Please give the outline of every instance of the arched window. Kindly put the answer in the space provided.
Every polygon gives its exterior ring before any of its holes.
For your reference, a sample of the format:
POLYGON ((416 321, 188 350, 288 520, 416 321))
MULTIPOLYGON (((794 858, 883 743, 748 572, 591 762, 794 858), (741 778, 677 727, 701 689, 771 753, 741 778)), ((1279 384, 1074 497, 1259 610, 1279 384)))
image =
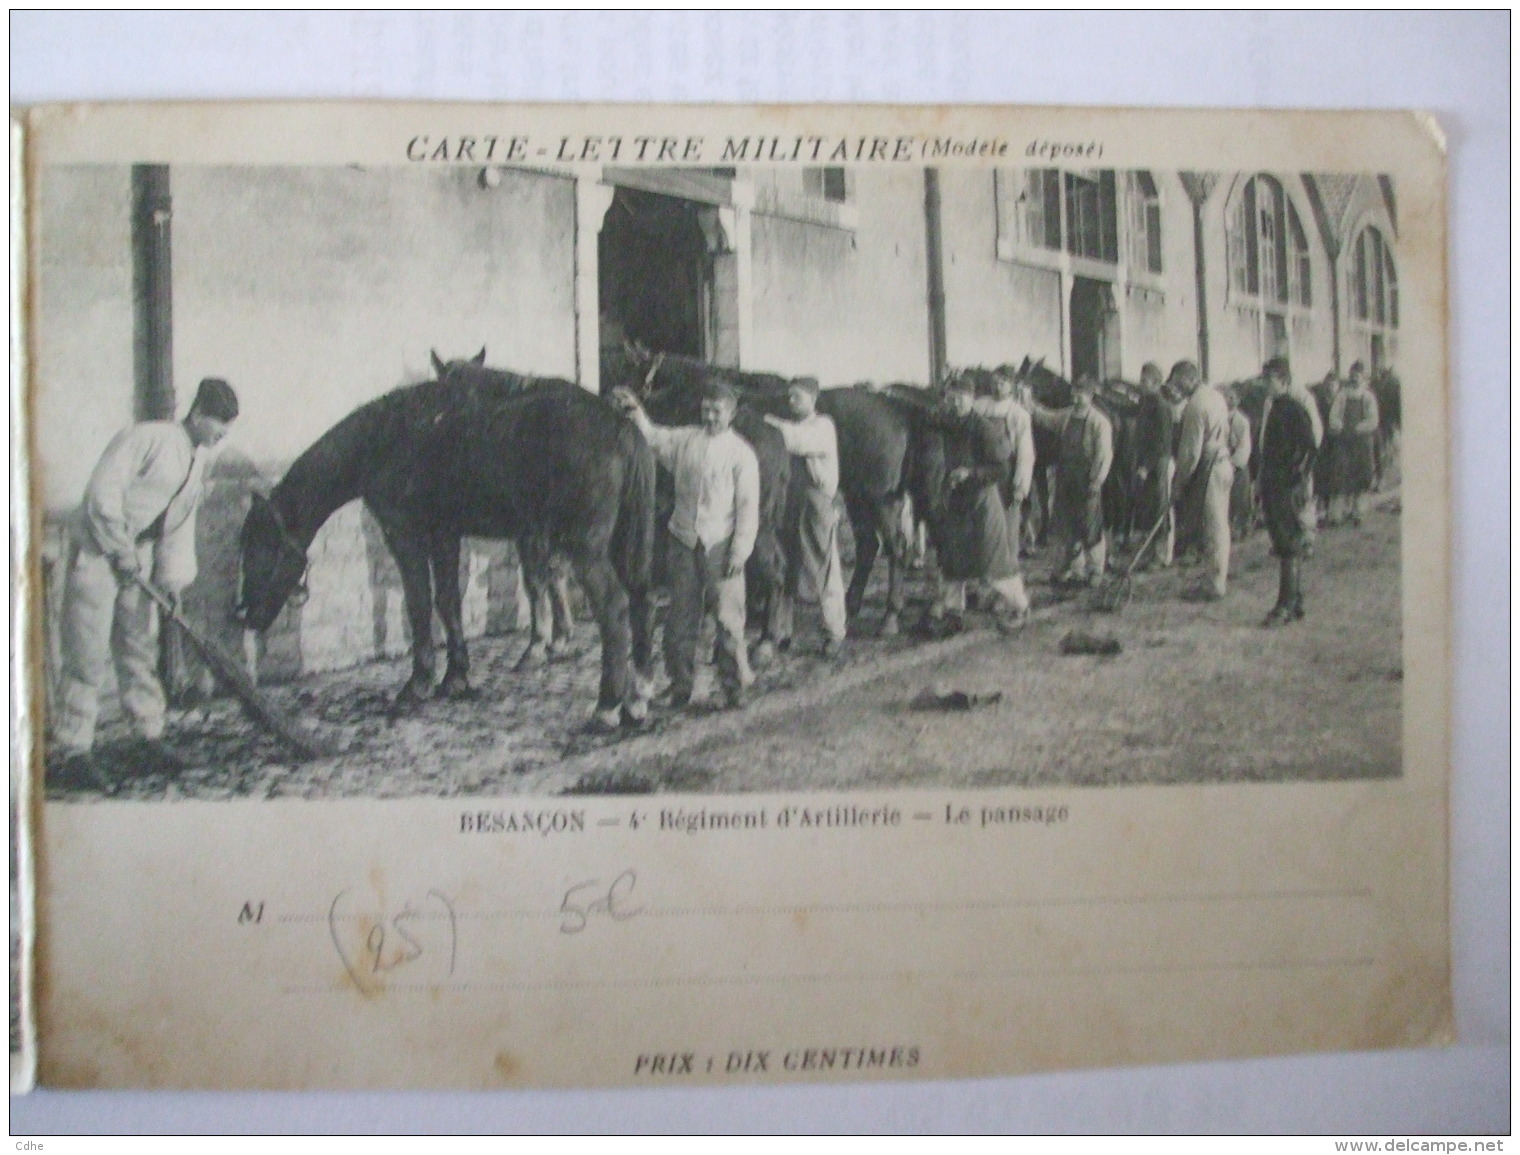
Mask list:
POLYGON ((1150 173, 1143 170, 1136 170, 1126 174, 1126 198, 1128 209, 1129 260, 1130 268, 1156 274, 1163 273, 1161 222, 1161 206, 1157 187, 1150 173))
POLYGON ((1352 252, 1352 306, 1357 319, 1372 325, 1390 328, 1398 328, 1398 291, 1396 271, 1391 251, 1381 232, 1375 226, 1367 225, 1358 235, 1352 252))
POLYGON ((1280 181, 1264 172, 1246 181, 1229 214, 1227 229, 1227 246, 1231 288, 1236 294, 1260 298, 1264 303, 1308 307, 1312 305, 1311 265, 1307 237, 1298 213, 1280 181))

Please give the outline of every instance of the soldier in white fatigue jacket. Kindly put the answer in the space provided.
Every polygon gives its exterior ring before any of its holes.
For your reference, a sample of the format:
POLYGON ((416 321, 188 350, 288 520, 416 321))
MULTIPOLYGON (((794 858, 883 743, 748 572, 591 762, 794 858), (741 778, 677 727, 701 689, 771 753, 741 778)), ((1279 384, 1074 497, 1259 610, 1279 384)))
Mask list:
POLYGON ((88 758, 94 742, 101 687, 113 658, 123 711, 136 734, 165 761, 175 761, 159 745, 165 725, 165 695, 158 678, 158 609, 134 579, 145 576, 176 601, 196 576, 195 527, 207 460, 239 413, 236 394, 224 380, 204 379, 184 421, 140 422, 120 432, 110 443, 93 472, 73 526, 62 619, 62 671, 58 715, 53 724, 54 748, 68 765, 80 766, 99 782, 100 772, 88 758))
POLYGON ((815 411, 820 387, 816 378, 802 377, 789 382, 788 399, 795 421, 768 415, 764 419, 780 431, 789 454, 800 459, 801 469, 793 469, 783 543, 788 555, 788 594, 795 598, 804 573, 818 595, 824 626, 823 656, 835 657, 846 635, 845 593, 837 542, 838 516, 834 501, 840 479, 837 434, 833 419, 815 411))
POLYGON ((704 615, 710 612, 717 618, 717 670, 728 706, 742 707, 746 688, 754 681, 746 652, 744 567, 754 547, 759 525, 759 474, 756 456, 748 443, 730 428, 738 399, 726 384, 711 381, 703 391, 700 426, 675 428, 655 426, 630 392, 621 389, 614 395, 642 431, 660 463, 674 475, 675 503, 669 526, 668 555, 670 598, 664 629, 664 653, 670 684, 665 703, 678 709, 689 703, 694 683, 696 648, 704 615))

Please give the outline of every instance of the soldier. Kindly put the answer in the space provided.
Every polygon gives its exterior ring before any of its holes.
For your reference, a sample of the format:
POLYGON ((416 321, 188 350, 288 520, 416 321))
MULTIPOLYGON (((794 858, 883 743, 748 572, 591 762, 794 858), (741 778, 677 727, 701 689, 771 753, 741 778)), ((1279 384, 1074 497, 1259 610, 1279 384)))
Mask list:
MULTIPOLYGON (((1317 455, 1312 478, 1312 493, 1307 503, 1313 508, 1313 524, 1310 535, 1311 551, 1314 531, 1328 523, 1332 496, 1335 484, 1334 471, 1335 463, 1333 454, 1327 451, 1317 455)), ((1328 425, 1330 410, 1340 390, 1340 380, 1334 371, 1329 371, 1323 379, 1312 387, 1312 400, 1315 405, 1316 426, 1322 430, 1328 425)))
POLYGON ((711 612, 717 619, 716 665, 727 706, 742 708, 747 687, 754 681, 745 646, 746 613, 744 567, 754 547, 759 525, 759 470, 753 448, 731 429, 738 396, 722 381, 709 381, 704 387, 699 427, 670 428, 654 425, 631 392, 621 388, 613 395, 645 436, 660 463, 674 475, 675 503, 668 529, 669 604, 664 631, 664 653, 670 684, 662 704, 679 709, 690 703, 694 682, 696 648, 704 617, 711 612))
MULTIPOLYGON (((1380 421, 1377 400, 1366 384, 1364 365, 1359 361, 1353 364, 1343 387, 1335 396, 1330 408, 1328 426, 1334 460, 1335 489, 1330 500, 1343 497, 1346 519, 1354 526, 1360 526, 1362 498, 1372 487, 1375 468, 1375 443, 1380 421)), ((1329 524, 1338 524, 1332 508, 1329 524)))
POLYGON ((788 400, 794 421, 766 415, 765 420, 779 430, 790 454, 800 459, 804 469, 794 469, 785 524, 784 544, 788 555, 787 592, 794 599, 804 573, 818 596, 825 633, 821 651, 824 658, 838 657, 846 635, 845 593, 837 541, 838 515, 835 505, 839 476, 837 432, 832 418, 815 412, 820 387, 816 377, 799 377, 788 383, 788 400))
POLYGON ((1174 445, 1174 416, 1171 406, 1162 392, 1163 382, 1160 367, 1151 361, 1142 366, 1140 381, 1141 395, 1136 416, 1136 462, 1139 491, 1140 516, 1148 530, 1164 519, 1163 527, 1157 535, 1153 556, 1155 565, 1165 569, 1173 564, 1175 543, 1175 519, 1172 490, 1175 470, 1174 445))
POLYGON ((930 613, 931 623, 940 622, 945 633, 953 633, 962 628, 968 582, 985 582, 1001 603, 997 620, 1000 630, 1014 630, 1026 621, 1030 604, 1019 567, 1016 538, 1010 538, 1008 521, 998 487, 1006 472, 1010 454, 1002 422, 979 415, 973 409, 973 385, 968 377, 952 378, 947 397, 950 413, 946 423, 945 462, 947 471, 940 506, 943 511, 940 562, 943 578, 938 599, 930 613))
POLYGON ((195 525, 207 461, 238 415, 238 398, 224 379, 206 378, 183 422, 141 422, 122 431, 111 441, 91 475, 82 506, 74 518, 62 616, 62 662, 58 717, 54 721, 53 743, 69 776, 85 775, 107 790, 111 786, 92 758, 101 687, 108 667, 114 662, 122 708, 145 753, 162 764, 176 766, 179 760, 162 744, 167 700, 158 677, 158 612, 139 580, 152 581, 176 603, 196 576, 195 525))
POLYGON ((1010 453, 1004 477, 999 486, 1005 508, 1009 541, 1017 560, 1022 538, 1022 506, 1032 490, 1035 454, 1030 412, 1016 397, 1014 379, 1007 373, 1000 370, 993 373, 992 380, 996 395, 990 398, 974 398, 972 406, 973 412, 1001 423, 1010 453))
POLYGON ((1315 401, 1300 389, 1295 391, 1286 359, 1274 358, 1263 368, 1269 391, 1263 418, 1259 478, 1264 519, 1281 570, 1278 600, 1261 624, 1269 629, 1303 619, 1302 560, 1307 555, 1312 531, 1304 516, 1305 505, 1310 504, 1314 463, 1321 439, 1315 401))
POLYGON ((1052 576, 1053 584, 1098 584, 1106 570, 1107 546, 1102 505, 1102 490, 1113 461, 1113 429, 1107 416, 1093 404, 1098 382, 1092 374, 1082 374, 1073 387, 1074 405, 1068 410, 1050 410, 1031 400, 1032 419, 1059 434, 1054 521, 1061 547, 1058 565, 1052 576))
POLYGON ((1229 517, 1232 541, 1244 541, 1250 534, 1253 527, 1255 498, 1251 474, 1249 468, 1253 455, 1252 434, 1249 420, 1239 407, 1239 395, 1236 387, 1227 386, 1220 388, 1227 404, 1229 415, 1228 448, 1233 474, 1229 505, 1229 517))
POLYGON ((1177 459, 1177 479, 1182 492, 1182 519, 1187 540, 1201 544, 1207 569, 1206 583, 1189 593, 1193 600, 1217 601, 1227 593, 1230 547, 1229 502, 1234 475, 1229 453, 1229 414, 1227 404, 1219 390, 1206 386, 1196 365, 1190 361, 1179 361, 1169 375, 1177 391, 1189 397, 1183 411, 1177 459))

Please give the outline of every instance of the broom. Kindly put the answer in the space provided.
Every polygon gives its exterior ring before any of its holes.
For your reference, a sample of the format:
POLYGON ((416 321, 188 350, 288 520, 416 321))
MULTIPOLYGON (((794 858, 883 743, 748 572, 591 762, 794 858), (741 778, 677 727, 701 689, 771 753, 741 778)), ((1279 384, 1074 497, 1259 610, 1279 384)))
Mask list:
POLYGON ((135 574, 134 581, 158 606, 167 619, 174 623, 201 658, 227 688, 240 700, 249 716, 258 724, 278 737, 305 760, 337 756, 341 751, 319 736, 298 726, 272 705, 260 691, 242 664, 196 631, 168 596, 140 574, 135 574))

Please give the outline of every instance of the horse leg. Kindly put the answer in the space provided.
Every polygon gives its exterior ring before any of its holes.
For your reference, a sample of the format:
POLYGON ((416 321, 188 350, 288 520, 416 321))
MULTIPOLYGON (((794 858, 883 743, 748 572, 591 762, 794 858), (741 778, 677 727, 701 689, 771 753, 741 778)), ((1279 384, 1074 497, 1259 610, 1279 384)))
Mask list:
POLYGON ((795 557, 786 549, 779 547, 767 551, 764 557, 756 559, 747 567, 747 579, 756 589, 761 606, 761 636, 752 656, 752 664, 757 668, 768 666, 779 652, 789 648, 794 626, 795 584, 799 570, 795 557))
POLYGON ((427 544, 422 538, 395 528, 382 526, 382 532, 400 571, 412 637, 413 668, 411 676, 398 695, 395 705, 397 711, 410 710, 425 701, 432 694, 435 660, 435 653, 432 635, 432 613, 431 579, 427 544))
POLYGON ((515 672, 521 672, 541 666, 545 661, 552 635, 552 616, 549 587, 552 580, 550 575, 547 545, 531 537, 521 540, 518 547, 521 575, 527 594, 530 613, 530 642, 514 666, 515 672))
POLYGON ((654 684, 653 614, 654 604, 649 588, 628 590, 632 669, 634 697, 640 702, 645 702, 653 696, 654 684))
POLYGON ((432 575, 436 605, 445 633, 447 658, 444 678, 437 688, 436 697, 466 699, 477 696, 468 681, 469 661, 462 620, 462 597, 460 581, 461 538, 452 534, 441 534, 434 537, 432 545, 432 575))
POLYGON ((642 722, 647 715, 647 703, 631 694, 630 661, 631 646, 629 600, 604 549, 598 553, 582 547, 574 556, 575 569, 597 621, 601 638, 601 677, 596 711, 591 723, 594 728, 605 731, 615 729, 621 721, 620 710, 635 722, 642 722))
POLYGON ((547 595, 552 621, 552 628, 547 645, 549 657, 568 656, 573 644, 574 620, 569 591, 569 572, 556 558, 550 562, 550 571, 547 584, 547 595))
POLYGON ((1050 526, 1052 519, 1051 515, 1052 503, 1051 466, 1037 467, 1034 487, 1039 524, 1035 542, 1036 547, 1043 548, 1048 544, 1050 526))
POLYGON ((866 589, 879 547, 879 542, 875 520, 870 511, 857 500, 846 497, 846 507, 855 540, 855 562, 853 575, 846 596, 847 618, 854 618, 861 612, 866 589))
POLYGON ((875 521, 880 538, 886 542, 886 556, 888 568, 887 607, 880 630, 881 637, 894 637, 900 633, 900 618, 903 607, 902 578, 906 563, 907 544, 900 532, 900 503, 884 499, 878 504, 875 521))

